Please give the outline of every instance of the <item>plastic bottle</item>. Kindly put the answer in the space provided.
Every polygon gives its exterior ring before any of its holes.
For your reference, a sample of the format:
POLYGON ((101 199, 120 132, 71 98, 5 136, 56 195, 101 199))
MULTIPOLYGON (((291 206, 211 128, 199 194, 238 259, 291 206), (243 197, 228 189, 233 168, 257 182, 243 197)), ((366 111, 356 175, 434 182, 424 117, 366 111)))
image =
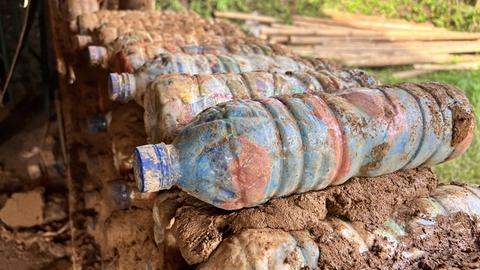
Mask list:
MULTIPOLYGON (((193 75, 200 74, 229 73, 227 72, 238 73, 260 71, 278 72, 282 73, 287 72, 300 72, 313 71, 313 67, 288 57, 280 56, 253 55, 249 56, 235 55, 199 55, 177 54, 161 54, 151 62, 139 69, 134 74, 126 73, 110 73, 109 78, 109 89, 113 99, 126 100, 122 97, 135 96, 134 92, 143 93, 147 85, 160 75, 175 73, 193 75)), ((128 66, 123 69, 129 69, 128 66)))
POLYGON ((97 1, 98 0, 68 0, 67 4, 66 2, 68 14, 70 20, 74 20, 80 15, 88 13, 91 13, 99 10, 99 5, 97 1))
POLYGON ((318 261, 320 254, 319 248, 307 231, 289 232, 272 229, 249 229, 223 240, 219 247, 211 256, 208 261, 200 265, 197 269, 254 269, 258 270, 281 269, 317 269, 318 261))
POLYGON ((88 61, 91 66, 100 66, 105 68, 109 66, 109 55, 114 54, 121 58, 125 54, 129 54, 133 55, 129 64, 134 66, 135 69, 140 67, 145 63, 144 60, 159 54, 167 52, 162 46, 153 46, 156 44, 150 34, 144 31, 136 31, 136 32, 123 35, 115 40, 110 46, 88 46, 88 61), (147 46, 147 44, 154 44, 151 46, 147 46))
MULTIPOLYGON (((258 54, 273 55, 270 47, 253 44, 246 44, 238 45, 242 49, 231 49, 235 46, 224 47, 226 46, 203 45, 191 44, 180 46, 166 44, 162 41, 156 42, 148 40, 136 40, 128 37, 132 35, 127 35, 127 37, 123 36, 114 41, 110 46, 88 46, 88 61, 91 66, 101 66, 105 68, 109 67, 113 68, 117 71, 124 72, 134 72, 139 69, 142 65, 154 59, 161 54, 170 53, 203 54, 222 55, 234 52, 244 55, 258 54), (253 48, 250 50, 245 50, 245 48, 253 48)), ((86 47, 84 46, 92 41, 90 36, 86 36, 77 35, 75 41, 78 48, 86 47)))
MULTIPOLYGON (((354 87, 376 87, 376 81, 370 76, 366 75, 355 77, 359 74, 363 74, 359 70, 328 72, 330 71, 286 73, 251 72, 236 74, 226 74, 198 75, 191 77, 187 75, 173 74, 161 76, 155 79, 146 92, 141 87, 137 87, 129 81, 129 91, 114 91, 122 87, 112 88, 112 100, 128 101, 133 95, 137 102, 145 107, 144 119, 146 132, 150 142, 170 142, 181 128, 190 123, 195 116, 205 109, 219 103, 234 99, 262 98, 277 95, 310 92, 335 92, 354 87)), ((132 77, 127 77, 122 82, 127 82, 132 77)))
POLYGON ((94 114, 89 117, 88 122, 88 128, 89 132, 95 134, 95 133, 104 132, 106 131, 111 122, 112 116, 111 118, 111 113, 108 113, 104 114, 94 114))
POLYGON ((420 84, 404 84, 394 87, 379 87, 375 89, 359 88, 335 94, 301 94, 254 100, 238 100, 226 102, 203 111, 185 128, 181 131, 172 144, 156 144, 137 147, 134 154, 134 174, 140 191, 149 192, 168 189, 175 185, 201 200, 223 209, 237 209, 258 205, 274 197, 322 189, 328 186, 341 184, 355 176, 377 176, 403 169, 434 165, 453 158, 466 151, 472 140, 475 123, 475 117, 467 98, 457 89, 446 84, 424 83, 420 84))
MULTIPOLYGON (((386 220, 383 225, 373 231, 366 231, 363 224, 349 222, 332 216, 321 225, 332 235, 332 239, 340 235, 351 242, 352 252, 364 254, 371 250, 374 244, 377 250, 386 251, 387 256, 399 256, 407 262, 414 262, 424 255, 425 251, 413 245, 407 246, 400 244, 415 227, 426 227, 424 235, 428 238, 428 228, 436 224, 436 216, 462 212, 474 217, 480 216, 480 188, 472 186, 462 186, 448 185, 438 187, 431 197, 418 199, 413 203, 419 208, 414 211, 405 205, 400 207, 399 212, 404 211, 409 214, 395 216, 386 220)), ((287 264, 289 269, 301 269, 306 266, 316 270, 319 256, 322 252, 307 231, 284 232, 283 230, 269 229, 248 229, 223 240, 206 262, 199 265, 198 269, 279 269, 287 264), (293 260, 285 260, 288 255, 294 253, 293 260)))
POLYGON ((156 197, 157 193, 142 193, 137 191, 133 183, 128 183, 124 180, 116 180, 107 183, 105 192, 105 196, 108 200, 108 203, 111 208, 117 210, 127 209, 132 206, 141 207, 153 207, 153 204, 156 197))

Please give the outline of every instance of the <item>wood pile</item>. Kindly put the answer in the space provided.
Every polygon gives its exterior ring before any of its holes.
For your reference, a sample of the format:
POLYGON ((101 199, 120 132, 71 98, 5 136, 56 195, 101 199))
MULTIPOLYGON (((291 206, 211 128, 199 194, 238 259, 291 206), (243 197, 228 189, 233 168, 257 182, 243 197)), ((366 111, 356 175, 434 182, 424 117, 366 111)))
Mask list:
MULTIPOLYGON (((477 65, 462 63, 479 62, 480 56, 475 55, 480 52, 480 33, 458 32, 436 27, 427 23, 412 23, 397 19, 391 19, 325 10, 324 13, 331 18, 321 18, 301 16, 293 16, 291 25, 280 23, 272 17, 230 12, 216 12, 215 17, 247 21, 254 21, 261 24, 257 30, 258 35, 272 43, 279 43, 287 45, 300 55, 328 58, 338 60, 347 66, 375 67, 399 65, 415 65, 421 70, 421 64, 450 64, 454 62, 462 62, 456 68, 470 68, 477 65)), ((440 65, 436 68, 444 69, 444 65, 440 65)), ((433 70, 433 66, 428 66, 429 71, 433 70)))

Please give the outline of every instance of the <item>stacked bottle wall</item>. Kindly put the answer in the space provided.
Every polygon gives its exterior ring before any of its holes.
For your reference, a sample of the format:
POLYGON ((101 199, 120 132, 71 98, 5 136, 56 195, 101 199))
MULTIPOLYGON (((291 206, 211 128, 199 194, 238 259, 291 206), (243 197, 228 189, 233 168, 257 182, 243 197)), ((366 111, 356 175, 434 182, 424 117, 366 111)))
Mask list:
MULTIPOLYGON (((92 122, 104 129, 110 123, 116 126, 110 133, 105 148, 99 151, 102 156, 113 155, 116 169, 106 175, 89 152, 83 158, 89 162, 89 171, 101 180, 103 200, 110 200, 110 210, 127 209, 108 213, 101 207, 95 208, 101 218, 108 218, 104 228, 94 222, 86 223, 89 229, 96 232, 100 243, 106 239, 118 259, 129 257, 139 258, 137 267, 154 268, 158 265, 157 248, 151 240, 151 229, 142 222, 151 217, 150 209, 157 190, 176 184, 201 199, 219 207, 230 209, 257 205, 271 198, 342 183, 354 175, 377 175, 400 169, 435 164, 459 155, 467 148, 472 138, 473 125, 471 108, 462 95, 444 85, 405 85, 397 87, 377 87, 375 80, 363 72, 329 70, 322 60, 303 60, 277 46, 265 46, 263 42, 247 37, 236 27, 224 22, 205 20, 192 12, 99 11, 80 16, 75 26, 79 34, 79 44, 98 44, 103 46, 90 47, 93 64, 132 74, 110 75, 110 90, 115 101, 128 102, 134 99, 145 108, 145 125, 152 142, 168 142, 180 133, 172 146, 163 144, 138 148, 135 175, 141 189, 155 192, 139 194, 132 186, 130 148, 144 143, 143 123, 133 102, 113 107, 112 118, 104 122, 94 117, 92 122), (124 144, 117 143, 131 134, 136 139, 124 144), (131 228, 137 239, 123 240, 131 228), (133 216, 134 222, 124 223, 122 217, 133 216), (153 251, 145 256, 139 251, 148 249, 153 251), (371 89, 350 89, 364 86, 371 89), (128 127, 127 120, 136 124, 128 127), (266 98, 273 95, 283 95, 275 98, 266 98)), ((234 244, 222 244, 216 254, 201 267, 229 268, 233 265, 220 258, 243 246, 239 253, 252 260, 235 262, 248 264, 260 259, 251 249, 258 248, 269 252, 268 265, 275 267, 288 260, 286 253, 298 259, 295 268, 314 268, 321 252, 307 233, 268 231, 272 245, 265 245, 258 231, 252 230, 232 237, 234 244)), ((334 219, 331 223, 338 228, 350 223, 334 219)), ((355 230, 342 230, 347 234, 355 234, 355 230)), ((95 133, 93 141, 104 136, 95 133)), ((395 226, 404 226, 401 219, 395 226)))

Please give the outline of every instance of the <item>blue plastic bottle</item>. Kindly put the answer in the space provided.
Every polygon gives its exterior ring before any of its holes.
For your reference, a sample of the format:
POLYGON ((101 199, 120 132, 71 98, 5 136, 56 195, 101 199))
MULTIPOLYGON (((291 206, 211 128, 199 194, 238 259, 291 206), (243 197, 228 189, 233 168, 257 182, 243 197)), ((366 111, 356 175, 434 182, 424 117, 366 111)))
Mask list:
POLYGON ((184 128, 171 145, 157 144, 136 147, 133 171, 140 191, 154 191, 171 188, 174 184, 200 200, 224 209, 235 209, 258 205, 272 198, 321 189, 331 185, 338 185, 355 176, 377 176, 403 169, 434 165, 455 157, 464 152, 472 141, 475 119, 471 105, 459 90, 445 84, 426 83, 403 85, 373 89, 359 88, 336 94, 302 94, 255 100, 243 100, 231 101, 209 108, 198 115, 191 124, 184 128))

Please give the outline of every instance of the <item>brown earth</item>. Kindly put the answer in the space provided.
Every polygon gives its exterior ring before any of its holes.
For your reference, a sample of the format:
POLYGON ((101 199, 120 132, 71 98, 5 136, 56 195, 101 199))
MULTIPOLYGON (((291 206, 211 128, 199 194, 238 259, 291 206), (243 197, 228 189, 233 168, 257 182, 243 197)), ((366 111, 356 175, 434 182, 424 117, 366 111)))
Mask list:
POLYGON ((409 234, 402 238, 397 248, 391 253, 384 248, 385 238, 377 237, 373 240, 373 244, 367 252, 360 253, 357 245, 347 239, 331 226, 318 226, 310 230, 321 251, 318 266, 322 269, 447 269, 478 269, 480 265, 480 245, 479 222, 477 218, 473 218, 463 213, 456 213, 445 216, 438 216, 435 225, 417 225, 410 228, 409 234), (411 252, 413 248, 424 252, 417 257, 407 257, 405 252, 411 252))

